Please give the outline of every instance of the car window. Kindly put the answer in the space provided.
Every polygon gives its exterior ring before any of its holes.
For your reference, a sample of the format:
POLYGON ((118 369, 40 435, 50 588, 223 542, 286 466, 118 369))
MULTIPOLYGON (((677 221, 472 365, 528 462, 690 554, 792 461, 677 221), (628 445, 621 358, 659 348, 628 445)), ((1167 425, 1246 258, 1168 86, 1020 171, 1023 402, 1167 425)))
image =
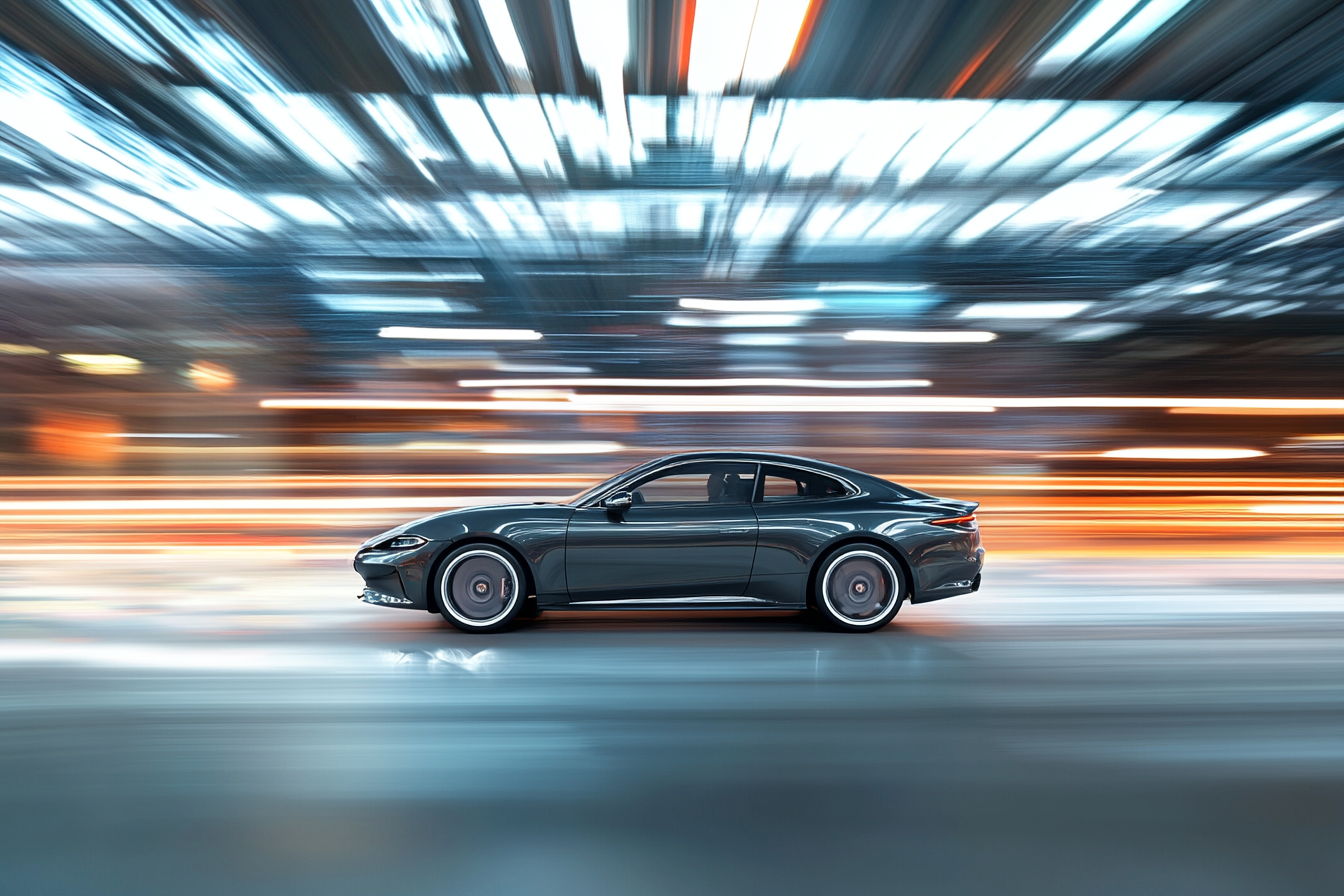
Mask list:
POLYGON ((754 490, 756 469, 754 464, 734 462, 705 462, 678 466, 638 484, 633 491, 634 504, 749 503, 754 490))
POLYGON ((849 489, 838 480, 819 473, 788 468, 767 466, 763 470, 763 486, 761 500, 766 503, 812 500, 844 496, 849 494, 849 489))

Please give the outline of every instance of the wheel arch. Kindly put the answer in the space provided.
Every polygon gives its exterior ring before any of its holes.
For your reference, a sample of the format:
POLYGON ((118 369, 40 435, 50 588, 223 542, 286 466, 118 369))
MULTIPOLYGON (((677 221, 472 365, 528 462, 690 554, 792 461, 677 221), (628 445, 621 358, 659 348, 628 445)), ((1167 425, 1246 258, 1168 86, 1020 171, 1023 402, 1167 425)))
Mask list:
POLYGON ((437 578, 449 556, 461 548, 473 545, 487 545, 501 549, 513 558, 523 572, 526 590, 525 599, 533 597, 536 591, 536 576, 530 562, 523 551, 506 539, 492 534, 469 533, 446 543, 431 564, 426 582, 426 606, 429 612, 437 615, 437 578))
POLYGON ((815 608, 814 599, 816 579, 825 561, 838 551, 846 547, 865 544, 881 548, 895 559, 906 579, 907 590, 905 601, 912 602, 916 592, 916 579, 909 559, 897 543, 872 532, 860 532, 842 536, 827 544, 816 554, 808 572, 805 594, 807 605, 815 608))

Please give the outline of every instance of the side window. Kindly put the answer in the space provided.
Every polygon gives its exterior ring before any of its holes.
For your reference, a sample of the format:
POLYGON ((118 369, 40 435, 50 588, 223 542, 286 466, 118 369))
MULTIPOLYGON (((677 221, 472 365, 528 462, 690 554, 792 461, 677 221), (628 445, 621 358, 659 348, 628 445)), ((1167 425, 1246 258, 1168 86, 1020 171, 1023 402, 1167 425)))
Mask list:
POLYGON ((764 477, 762 500, 767 503, 810 500, 846 496, 850 492, 842 483, 831 477, 811 471, 796 470, 791 468, 765 466, 762 471, 764 477))
POLYGON ((754 491, 756 471, 756 464, 733 462, 703 462, 677 466, 638 485, 633 492, 634 504, 638 504, 748 503, 754 491))

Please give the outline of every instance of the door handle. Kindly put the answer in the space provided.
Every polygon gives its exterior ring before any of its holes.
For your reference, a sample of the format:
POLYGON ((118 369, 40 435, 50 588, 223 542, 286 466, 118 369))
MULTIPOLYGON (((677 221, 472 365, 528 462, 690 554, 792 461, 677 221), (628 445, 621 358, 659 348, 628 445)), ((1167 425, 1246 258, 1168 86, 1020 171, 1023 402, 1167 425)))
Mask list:
POLYGON ((751 531, 751 527, 744 527, 742 528, 735 528, 721 529, 720 534, 730 535, 741 534, 747 534, 751 531))

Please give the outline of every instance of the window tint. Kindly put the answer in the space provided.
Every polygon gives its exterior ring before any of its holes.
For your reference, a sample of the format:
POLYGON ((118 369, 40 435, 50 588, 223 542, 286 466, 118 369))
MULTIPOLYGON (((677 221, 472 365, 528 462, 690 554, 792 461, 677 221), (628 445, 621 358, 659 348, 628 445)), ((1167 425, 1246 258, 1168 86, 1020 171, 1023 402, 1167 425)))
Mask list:
POLYGON ((849 493, 848 489, 836 479, 819 473, 788 468, 765 466, 763 470, 764 479, 762 500, 766 503, 811 500, 843 496, 849 493))
POLYGON ((756 464, 733 462, 704 462, 680 465, 637 485, 633 492, 634 504, 748 503, 754 491, 756 464))

